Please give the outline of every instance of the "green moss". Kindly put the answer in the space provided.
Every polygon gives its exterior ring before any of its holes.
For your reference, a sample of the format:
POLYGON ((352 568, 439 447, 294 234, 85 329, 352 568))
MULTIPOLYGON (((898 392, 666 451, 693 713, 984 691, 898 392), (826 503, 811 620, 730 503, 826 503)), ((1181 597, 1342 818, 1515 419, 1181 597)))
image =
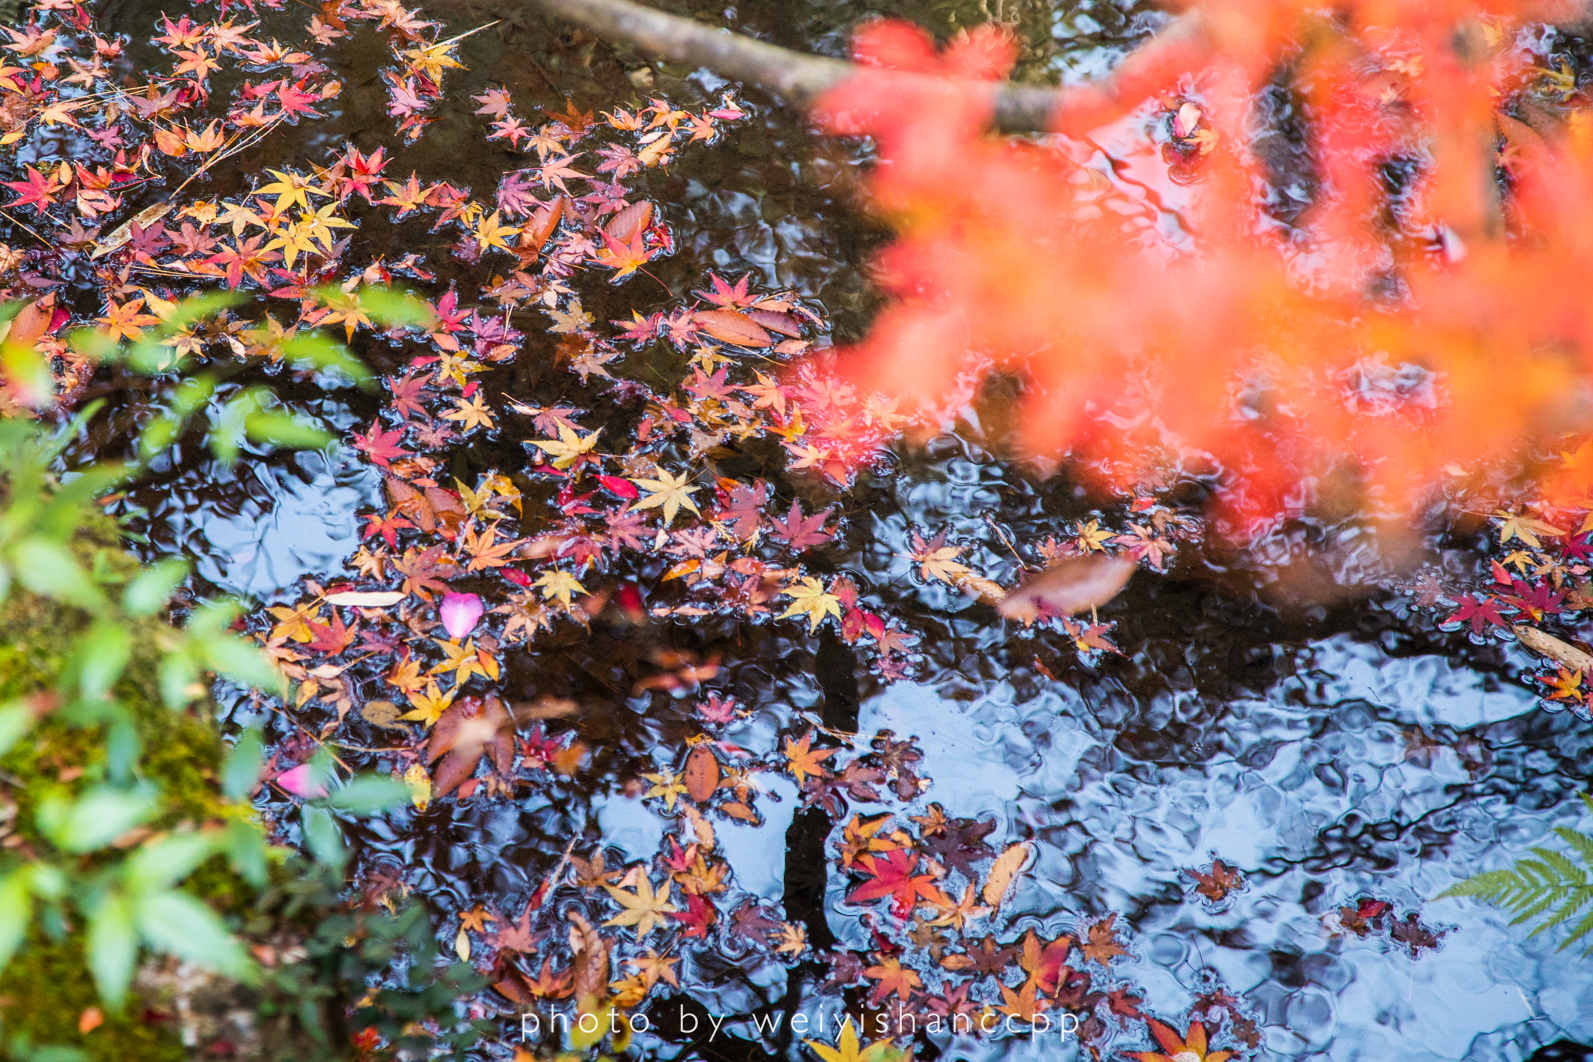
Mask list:
MULTIPOLYGON (((96 1062, 163 1062, 185 1056, 175 1020, 149 1018, 140 1000, 130 999, 124 1015, 106 1015, 106 1023, 86 1033, 79 1032, 79 1018, 87 1008, 101 1005, 86 964, 80 935, 65 931, 55 940, 36 923, 25 945, 0 974, 0 1025, 8 1039, 24 1032, 34 1042, 78 1047, 96 1062)), ((157 680, 160 641, 170 629, 159 617, 134 622, 132 659, 112 694, 132 716, 141 746, 139 773, 161 786, 164 810, 151 827, 158 830, 212 822, 228 814, 215 783, 223 746, 209 716, 170 710, 160 699, 157 680)), ((17 807, 0 851, 43 850, 34 817, 39 803, 51 795, 74 795, 103 777, 106 762, 105 731, 100 727, 75 727, 47 714, 28 737, 0 759, 0 789, 17 807)), ((83 612, 25 592, 14 591, 0 608, 0 629, 6 632, 0 648, 0 702, 50 690, 93 619, 83 612)), ((252 891, 218 857, 199 869, 185 886, 223 912, 242 912, 252 903, 252 891)), ((77 550, 86 563, 126 578, 138 570, 135 560, 106 542, 107 528, 99 527, 79 538, 77 550)), ((83 857, 83 872, 110 857, 83 857)))
POLYGON ((81 1017, 87 1009, 101 1006, 85 962, 81 942, 76 936, 53 942, 36 928, 28 942, 0 976, 0 1026, 8 1038, 25 1031, 34 1044, 68 1045, 82 1050, 95 1062, 176 1062, 186 1056, 174 1021, 145 1012, 141 1000, 131 999, 122 1014, 105 1014, 105 1023, 85 1034, 78 1031, 81 1017))

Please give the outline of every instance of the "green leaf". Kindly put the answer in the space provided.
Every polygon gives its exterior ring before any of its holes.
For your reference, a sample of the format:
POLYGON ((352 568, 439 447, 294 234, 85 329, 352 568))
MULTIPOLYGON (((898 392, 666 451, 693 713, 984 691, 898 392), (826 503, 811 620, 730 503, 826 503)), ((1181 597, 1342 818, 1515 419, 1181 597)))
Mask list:
POLYGON ((332 814, 324 807, 316 805, 305 805, 302 810, 302 826, 306 845, 316 860, 326 865, 336 867, 341 865, 345 859, 340 828, 332 814))
POLYGON ((364 775, 353 779, 329 795, 324 802, 333 809, 356 815, 368 815, 407 805, 411 802, 410 788, 404 782, 390 777, 375 775, 364 775))
POLYGON ((113 1009, 119 1010, 126 995, 136 960, 138 936, 132 906, 127 897, 113 891, 108 891, 100 895, 97 903, 87 911, 88 927, 86 946, 88 964, 102 999, 113 1009))
POLYGON ((116 340, 104 332, 94 328, 80 328, 71 332, 66 338, 67 345, 97 363, 115 363, 123 360, 123 350, 116 340))
POLYGON ((0 756, 4 755, 19 740, 31 730, 36 718, 31 707, 23 702, 12 702, 0 707, 0 756))
POLYGON ((187 645, 170 651, 163 657, 158 670, 158 679, 163 699, 170 709, 179 710, 203 693, 203 687, 199 686, 199 668, 187 650, 187 645))
MULTIPOLYGON (((1482 872, 1450 886, 1434 898, 1472 897, 1502 908, 1512 914, 1511 926, 1539 920, 1528 935, 1529 939, 1581 916, 1566 932, 1563 949, 1593 933, 1593 913, 1583 913, 1593 900, 1593 837, 1564 828, 1557 828, 1554 833, 1572 846, 1572 855, 1580 856, 1585 867, 1580 867, 1569 855, 1536 845, 1528 850, 1533 858, 1522 858, 1509 868, 1482 872)), ((1593 810, 1593 801, 1588 801, 1589 810, 1593 810)))
POLYGON ((218 380, 208 373, 184 379, 173 392, 170 401, 172 413, 180 419, 186 418, 205 406, 214 395, 218 380))
POLYGON ((89 610, 97 610, 104 605, 103 594, 82 569, 69 549, 62 544, 38 538, 27 538, 15 545, 13 555, 17 577, 30 591, 89 610))
POLYGON ((246 419, 260 408, 261 389, 247 388, 235 395, 224 404, 209 435, 209 444, 213 452, 224 467, 231 469, 236 462, 244 436, 246 419))
POLYGON ((84 508, 127 477, 128 471, 125 465, 108 462, 92 465, 68 478, 51 498, 38 519, 38 525, 44 537, 59 541, 66 540, 82 524, 84 508))
POLYGON ((264 888, 268 880, 268 845, 263 830, 254 823, 234 818, 223 832, 223 845, 233 869, 256 888, 264 888))
POLYGON ((120 785, 132 783, 142 745, 137 729, 129 717, 117 720, 109 727, 105 741, 106 754, 105 763, 110 781, 120 785))
POLYGON ((139 453, 142 459, 146 461, 165 451, 175 439, 181 426, 181 420, 168 414, 163 414, 153 418, 147 423, 139 440, 139 453))
POLYGON ((140 617, 155 615, 165 606, 171 596, 187 577, 189 569, 187 561, 180 558, 167 558, 143 571, 129 582, 123 594, 123 607, 130 615, 140 617))
POLYGON ((116 623, 102 618, 80 637, 75 654, 74 668, 80 695, 86 700, 100 700, 106 697, 115 683, 121 676, 130 658, 132 649, 131 636, 127 629, 116 623))
POLYGON ((286 413, 271 411, 254 413, 246 418, 244 424, 248 438, 253 441, 294 449, 323 449, 335 439, 330 433, 302 421, 286 413))
POLYGON ((245 951, 213 911, 191 896, 175 890, 166 890, 140 897, 136 902, 135 911, 138 929, 144 940, 155 949, 235 978, 245 977, 252 967, 245 951))
POLYGON ((246 799, 255 789, 259 782, 264 762, 264 746, 258 730, 248 729, 243 732, 228 751, 221 772, 221 781, 224 794, 234 800, 246 799))
POLYGON ((208 666, 233 681, 277 694, 283 689, 283 677, 260 649, 231 635, 217 633, 196 640, 208 666))
POLYGON ((193 323, 213 315, 220 310, 239 305, 248 300, 247 296, 240 292, 228 290, 213 290, 190 296, 181 300, 161 324, 157 334, 167 338, 186 329, 193 323))
POLYGON ((170 835, 139 847, 125 862, 122 873, 129 893, 133 895, 166 889, 185 878, 195 869, 219 850, 222 840, 219 830, 170 835))
POLYGON ((29 870, 25 868, 13 872, 0 879, 0 970, 3 970, 24 940, 32 915, 32 899, 29 887, 29 870))
POLYGON ((74 801, 58 797, 42 801, 37 814, 39 828, 55 846, 69 852, 80 853, 99 849, 150 818, 159 810, 153 787, 130 790, 102 786, 90 790, 74 801))
POLYGON ((79 1049, 56 1044, 45 1044, 33 1049, 30 1055, 26 1058, 25 1062, 87 1062, 90 1056, 85 1052, 79 1049))
POLYGON ((283 353, 300 363, 308 363, 318 369, 337 371, 358 383, 365 383, 371 380, 371 375, 364 365, 350 353, 345 346, 317 333, 300 333, 282 344, 283 353))
POLYGON ((376 322, 387 328, 424 325, 433 317, 424 302, 412 295, 384 286, 372 286, 361 289, 357 294, 357 301, 361 309, 376 322))

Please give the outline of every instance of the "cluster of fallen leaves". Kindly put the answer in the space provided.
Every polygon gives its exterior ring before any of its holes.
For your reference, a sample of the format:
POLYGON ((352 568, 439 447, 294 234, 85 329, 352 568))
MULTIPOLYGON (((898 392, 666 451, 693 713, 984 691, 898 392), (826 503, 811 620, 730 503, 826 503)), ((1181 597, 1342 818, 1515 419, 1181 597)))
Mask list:
POLYGON ((663 848, 653 860, 626 866, 609 866, 603 849, 583 858, 570 850, 514 916, 478 907, 462 912, 455 946, 458 954, 488 972, 498 993, 523 1008, 542 1001, 577 1000, 585 1012, 604 1007, 634 1010, 659 983, 680 988, 676 967, 691 948, 709 943, 747 956, 751 948, 794 963, 807 949, 803 927, 783 921, 760 900, 739 891, 708 819, 690 805, 681 804, 677 818, 678 832, 666 834, 663 848))
POLYGON ((1545 489, 1500 501, 1496 491, 1458 489, 1454 504, 1464 512, 1461 530, 1487 531, 1486 565, 1473 576, 1458 575, 1438 565, 1427 565, 1405 580, 1404 587, 1419 608, 1431 614, 1442 628, 1464 631, 1474 642, 1515 641, 1533 653, 1548 669, 1531 674, 1549 709, 1570 709, 1585 720, 1590 718, 1584 681, 1593 671, 1593 647, 1582 640, 1576 630, 1593 602, 1593 442, 1575 438, 1545 472, 1545 489))
MULTIPOLYGON (((1160 573, 1166 571, 1181 543, 1199 542, 1200 523, 1144 494, 1132 500, 1124 532, 1103 525, 1099 516, 1071 524, 1062 538, 1052 534, 1038 544, 1007 543, 1024 571, 1018 584, 1010 588, 990 579, 960 558, 970 547, 947 542, 947 528, 929 538, 912 531, 906 556, 916 567, 916 574, 927 583, 942 583, 995 607, 1003 617, 1029 624, 1054 621, 1084 659, 1091 661, 1103 653, 1121 653, 1109 636, 1116 621, 1098 622, 1097 610, 1120 592, 1139 565, 1160 573), (1078 616, 1089 612, 1088 623, 1078 616)), ((1046 673, 1049 669, 1036 658, 1036 666, 1046 673)))
MULTIPOLYGON (((850 882, 840 913, 859 918, 870 932, 871 950, 830 952, 828 987, 842 988, 854 999, 864 1029, 1009 1029, 1057 1023, 1061 1014, 1072 1014, 1079 1039, 1093 1057, 1101 1057, 1107 1041, 1147 1022, 1152 1033, 1165 1026, 1141 1012, 1144 993, 1114 974, 1113 964, 1130 954, 1116 913, 1080 921, 1072 932, 1042 932, 1022 913, 1021 881, 1035 854, 1036 842, 990 843, 998 822, 948 816, 941 803, 928 803, 918 815, 906 810, 851 815, 831 841, 832 860, 850 882)), ((1260 1042, 1254 1022, 1241 1013, 1237 1000, 1218 989, 1197 1001, 1208 1011, 1227 1008, 1235 1038, 1250 1048, 1260 1042)), ((1202 894, 1222 897, 1241 884, 1233 869, 1216 860, 1210 873, 1195 872, 1202 894)), ((787 739, 792 771, 817 760, 808 734, 800 744, 787 739)), ((815 1046, 822 1058, 837 1049, 815 1046)), ((876 1043, 901 1039, 889 1032, 876 1043)))
POLYGON ((1421 922, 1419 912, 1407 912, 1403 918, 1396 916, 1392 902, 1362 896, 1351 904, 1340 906, 1323 916, 1324 927, 1333 935, 1348 933, 1363 940, 1376 935, 1385 937, 1399 947, 1408 951, 1411 958, 1418 958, 1423 951, 1436 949, 1447 930, 1431 928, 1421 922))
MULTIPOLYGON (((508 654, 600 616, 635 624, 729 616, 812 635, 825 625, 888 681, 908 674, 916 636, 864 585, 817 559, 843 528, 845 487, 906 423, 891 401, 832 372, 823 315, 799 296, 716 275, 664 311, 601 323, 583 308, 576 277, 631 281, 674 242, 659 207, 633 192, 634 179, 745 115, 731 95, 693 111, 659 100, 597 116, 571 103, 532 122, 501 88, 474 97, 484 139, 503 142, 524 161, 486 194, 404 168, 402 154, 344 144, 315 159, 285 160, 235 196, 204 195, 202 177, 282 126, 321 120, 342 91, 327 54, 361 31, 382 38, 389 115, 408 144, 425 136, 462 39, 393 0, 330 0, 308 15, 262 0, 259 20, 164 16, 153 41, 171 65, 131 76, 123 39, 101 35, 83 8, 45 2, 12 35, 17 65, 0 68, 0 140, 20 148, 0 162, 14 196, 0 212, 30 243, 0 246, 0 297, 27 300, 0 340, 44 355, 51 380, 5 377, 6 413, 76 397, 108 342, 146 349, 154 368, 207 357, 293 362, 316 328, 382 341, 405 356, 376 419, 352 432, 349 444, 382 475, 382 505, 368 514, 347 576, 311 580, 255 616, 255 633, 292 685, 285 711, 298 733, 274 749, 267 778, 288 796, 317 796, 306 762, 321 748, 358 747, 408 782, 418 814, 446 802, 511 798, 581 769, 590 751, 562 721, 581 706, 553 696, 506 697, 508 654), (418 253, 391 261, 363 250, 372 230, 420 219, 449 238, 452 257, 488 279, 443 285, 418 253), (541 343, 586 401, 532 405, 488 388, 493 371, 541 343), (507 418, 532 434, 523 463, 456 478, 451 448, 500 433, 507 418), (768 441, 811 494, 782 497, 766 477, 729 475, 721 464, 737 445, 768 441), (374 323, 362 294, 371 284, 408 288, 401 323, 374 323), (225 287, 257 296, 251 308, 187 313, 184 296, 225 287), (622 371, 662 350, 684 366, 676 376, 622 371), (86 325, 101 339, 87 352, 61 338, 86 325), (90 312, 67 301, 86 290, 104 300, 90 312), (296 33, 285 47, 261 22, 296 33)), ((1001 918, 1033 849, 1029 842, 991 846, 993 823, 947 817, 938 803, 908 817, 927 787, 916 740, 800 729, 761 754, 724 736, 744 711, 711 690, 694 704, 696 728, 627 790, 676 825, 652 859, 610 868, 604 848, 566 856, 523 903, 461 910, 454 950, 486 971, 507 1001, 638 1008, 695 947, 792 963, 812 958, 804 927, 737 885, 714 824, 763 825, 767 773, 792 778, 803 803, 833 820, 836 871, 849 879, 848 906, 873 919, 873 948, 825 953, 826 991, 859 989, 873 1008, 1031 1018, 1049 1008, 1081 1014, 1087 1039, 1141 1017, 1129 986, 1102 981, 1125 951, 1113 914, 1049 939, 1001 918), (899 806, 864 816, 856 804, 899 806)), ((1083 654, 1115 650, 1095 613, 1141 565, 1161 572, 1196 527, 1148 494, 1134 500, 1120 530, 1089 519, 1020 555, 1023 574, 1010 586, 981 574, 945 536, 911 539, 919 576, 980 597, 1012 620, 1057 622, 1083 654)), ((719 660, 661 649, 629 694, 691 694, 717 677, 719 660)))

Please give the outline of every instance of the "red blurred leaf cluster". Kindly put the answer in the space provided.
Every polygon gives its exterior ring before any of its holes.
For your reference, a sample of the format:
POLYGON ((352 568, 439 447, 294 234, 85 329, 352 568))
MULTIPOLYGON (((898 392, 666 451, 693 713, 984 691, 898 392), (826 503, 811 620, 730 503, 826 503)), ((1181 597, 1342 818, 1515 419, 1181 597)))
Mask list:
POLYGON ((832 132, 873 136, 880 154, 867 191, 899 233, 876 263, 892 302, 850 360, 853 381, 933 407, 967 398, 969 382, 991 368, 1022 379, 1022 442, 1124 490, 1167 464, 1212 476, 1229 533, 1247 538, 1277 517, 1333 501, 1390 516, 1417 510, 1447 467, 1497 460, 1587 424, 1574 399, 1593 359, 1593 318, 1579 288, 1593 249, 1583 237, 1593 208, 1593 120, 1559 32, 1547 20, 1571 15, 1566 4, 1531 2, 1312 5, 1294 0, 1205 0, 1185 10, 1102 85, 1063 92, 1043 142, 992 136, 992 84, 1014 60, 1012 40, 992 27, 964 36, 938 54, 925 34, 897 22, 875 23, 858 32, 856 54, 867 68, 821 101, 820 118, 832 132))

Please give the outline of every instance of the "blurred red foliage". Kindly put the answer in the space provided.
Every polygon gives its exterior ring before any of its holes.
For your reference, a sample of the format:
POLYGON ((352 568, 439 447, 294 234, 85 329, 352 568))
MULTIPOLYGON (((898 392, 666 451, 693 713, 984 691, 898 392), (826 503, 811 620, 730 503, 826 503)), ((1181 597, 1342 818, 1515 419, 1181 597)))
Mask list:
POLYGON ((1127 60, 1108 84, 1063 92, 1050 136, 1038 142, 992 135, 990 82, 1004 76, 1015 57, 1010 37, 990 26, 937 51, 923 32, 899 22, 876 22, 857 33, 856 57, 869 68, 824 99, 818 113, 830 132, 874 137, 879 151, 867 191, 899 235, 876 263, 891 303, 846 363, 854 381, 937 409, 966 400, 971 384, 991 368, 1023 380, 1022 441, 1118 489, 1174 468, 1220 472, 1219 512, 1230 534, 1245 539, 1283 516, 1329 502, 1392 518, 1423 506, 1446 468, 1474 469, 1587 427, 1593 320, 1584 280, 1593 273, 1593 118, 1570 65, 1551 66, 1557 32, 1535 21, 1571 16, 1568 4, 1356 1, 1327 9, 1294 0, 1205 0, 1127 60))

